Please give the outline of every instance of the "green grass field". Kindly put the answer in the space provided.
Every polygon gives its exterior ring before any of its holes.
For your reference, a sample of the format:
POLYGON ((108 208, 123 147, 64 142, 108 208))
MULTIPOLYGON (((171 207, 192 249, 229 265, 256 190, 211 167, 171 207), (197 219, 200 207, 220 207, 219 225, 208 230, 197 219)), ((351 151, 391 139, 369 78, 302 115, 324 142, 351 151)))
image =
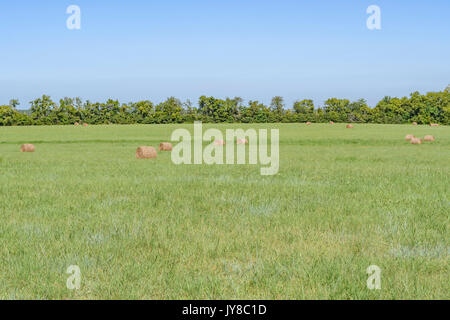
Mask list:
POLYGON ((63 127, 0 127, 0 299, 336 299, 449 299, 450 128, 402 125, 355 125, 355 129, 345 129, 345 124, 315 124, 308 127, 304 124, 276 124, 272 125, 213 125, 218 128, 280 128, 280 170, 277 176, 260 176, 260 165, 173 165, 169 153, 159 153, 157 160, 135 160, 135 149, 141 145, 157 145, 163 141, 168 141, 173 130, 182 127, 192 129, 192 125, 162 125, 63 127), (81 289, 68 291, 66 269, 71 265, 78 265, 82 271, 81 289), (371 264, 381 267, 381 290, 368 290, 366 270, 371 264), (430 133, 436 137, 435 143, 411 145, 403 139, 408 132, 420 137, 430 133), (34 143, 36 153, 20 153, 21 143, 34 143))

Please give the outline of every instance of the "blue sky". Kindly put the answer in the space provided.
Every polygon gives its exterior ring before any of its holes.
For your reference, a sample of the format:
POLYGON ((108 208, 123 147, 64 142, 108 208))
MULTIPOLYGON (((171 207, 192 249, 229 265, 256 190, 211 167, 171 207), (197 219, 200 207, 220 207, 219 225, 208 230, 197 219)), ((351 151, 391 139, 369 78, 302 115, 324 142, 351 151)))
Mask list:
POLYGON ((7 104, 11 98, 19 98, 22 108, 28 108, 28 102, 46 93, 56 100, 65 96, 77 96, 94 101, 116 98, 123 102, 147 99, 158 102, 171 95, 196 102, 200 95, 223 97, 240 96, 246 100, 259 100, 269 104, 271 96, 282 95, 289 107, 297 99, 312 98, 320 106, 326 98, 333 97, 356 99, 365 97, 372 106, 385 95, 404 96, 415 90, 423 92, 442 90, 450 83, 450 0, 423 1, 401 0, 342 1, 322 0, 313 1, 193 0, 176 1, 172 0, 117 0, 113 1, 97 0, 3 0, 0 4, 0 104, 7 104), (382 30, 371 31, 366 28, 366 8, 373 3, 381 8, 382 30), (81 30, 68 30, 66 8, 73 3, 81 8, 81 30))

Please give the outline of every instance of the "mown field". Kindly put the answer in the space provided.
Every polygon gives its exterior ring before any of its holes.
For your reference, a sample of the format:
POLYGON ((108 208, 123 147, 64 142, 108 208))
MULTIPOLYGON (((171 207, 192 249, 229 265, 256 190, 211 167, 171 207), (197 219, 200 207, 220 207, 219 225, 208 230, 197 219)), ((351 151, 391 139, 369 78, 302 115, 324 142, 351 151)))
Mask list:
POLYGON ((355 129, 345 129, 345 125, 314 124, 308 127, 304 124, 241 125, 213 125, 218 128, 280 128, 280 170, 277 176, 260 176, 260 165, 173 165, 169 153, 159 153, 157 160, 136 160, 135 151, 139 145, 157 146, 160 142, 169 140, 173 130, 182 127, 192 129, 192 125, 161 125, 62 127, 0 127, 0 299, 340 299, 450 299, 449 239, 450 185, 450 128, 402 125, 355 125, 355 129), (374 291, 368 290, 366 268, 374 264, 381 268, 382 289, 374 291), (82 273, 81 289, 68 291, 66 269, 71 265, 78 265, 82 273), (436 137, 436 142, 413 146, 403 140, 408 132, 420 137, 430 133, 436 137), (20 153, 21 143, 34 143, 36 153, 20 153))

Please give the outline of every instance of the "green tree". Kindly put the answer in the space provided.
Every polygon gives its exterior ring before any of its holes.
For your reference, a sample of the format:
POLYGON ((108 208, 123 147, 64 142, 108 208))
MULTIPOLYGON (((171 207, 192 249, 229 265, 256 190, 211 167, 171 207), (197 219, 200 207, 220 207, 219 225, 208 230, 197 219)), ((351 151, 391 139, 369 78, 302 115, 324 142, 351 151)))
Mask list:
POLYGON ((142 101, 132 104, 133 113, 135 117, 136 122, 139 123, 150 124, 155 122, 155 108, 152 102, 147 100, 146 101, 142 101))
POLYGON ((179 123, 200 120, 207 122, 241 122, 250 123, 287 122, 326 121, 392 123, 406 123, 415 121, 422 124, 433 122, 444 124, 450 124, 450 90, 448 86, 444 91, 421 94, 415 91, 408 97, 384 97, 372 110, 364 99, 351 102, 347 99, 332 98, 325 101, 324 107, 315 109, 314 103, 310 98, 295 102, 292 109, 285 110, 283 98, 278 96, 273 98, 269 107, 257 101, 249 101, 247 106, 243 105, 243 99, 239 97, 222 99, 203 96, 199 98, 198 109, 189 100, 183 103, 178 99, 171 97, 155 106, 151 101, 130 102, 125 104, 111 99, 105 102, 84 102, 79 98, 64 98, 59 100, 59 105, 52 101, 50 97, 45 95, 31 102, 31 108, 29 114, 15 109, 19 104, 18 100, 12 99, 9 106, 1 106, 0 125, 31 125, 71 124, 77 121, 86 122, 92 124, 102 124, 115 123, 119 124, 142 123, 179 123))
POLYGON ((157 123, 181 123, 183 118, 182 115, 182 104, 180 100, 174 97, 170 97, 165 101, 157 105, 155 112, 155 116, 157 123))
POLYGON ((346 99, 331 98, 331 99, 326 100, 324 106, 324 110, 325 120, 329 121, 342 122, 348 121, 348 116, 350 112, 350 100, 346 99))
POLYGON ((17 110, 10 105, 6 105, 8 106, 0 106, 0 126, 4 126, 25 125, 31 125, 32 121, 30 117, 24 113, 17 110))
POLYGON ((369 120, 370 116, 370 108, 369 108, 365 99, 360 99, 358 100, 350 103, 348 107, 349 108, 349 112, 347 112, 347 122, 366 122, 369 120))
POLYGON ((271 113, 270 118, 271 122, 279 122, 282 120, 284 112, 284 108, 285 106, 283 97, 279 96, 276 96, 272 98, 270 108, 271 113))
POLYGON ((42 97, 30 102, 31 106, 31 117, 35 122, 36 124, 47 125, 52 125, 51 117, 50 117, 53 109, 55 106, 55 104, 48 95, 43 95, 42 97))
POLYGON ((20 103, 18 99, 11 99, 9 102, 9 106, 10 104, 13 108, 17 108, 18 105, 20 105, 20 103))
POLYGON ((243 110, 242 121, 242 122, 249 123, 255 122, 256 123, 265 123, 269 121, 269 117, 271 112, 269 108, 262 103, 261 103, 257 101, 249 101, 248 106, 243 110))
POLYGON ((239 111, 235 100, 227 98, 226 100, 216 98, 212 97, 201 96, 199 99, 199 112, 202 116, 204 121, 217 123, 222 122, 232 122, 235 116, 239 111))
POLYGON ((309 99, 305 99, 303 100, 294 102, 293 109, 295 113, 292 117, 293 117, 294 121, 299 122, 315 121, 315 109, 313 100, 309 99))

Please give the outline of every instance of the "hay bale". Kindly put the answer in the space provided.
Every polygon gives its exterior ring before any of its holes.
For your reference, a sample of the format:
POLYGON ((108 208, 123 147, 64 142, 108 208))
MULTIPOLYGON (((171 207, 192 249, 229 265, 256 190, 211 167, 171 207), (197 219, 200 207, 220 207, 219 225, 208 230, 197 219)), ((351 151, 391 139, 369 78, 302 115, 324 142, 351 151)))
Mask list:
POLYGON ((140 146, 142 147, 138 147, 136 151, 136 158, 139 159, 149 159, 156 158, 157 156, 157 152, 155 148, 148 146, 140 146))
POLYGON ((248 140, 246 139, 238 139, 237 142, 237 144, 248 144, 248 140))
POLYGON ((441 124, 434 123, 430 123, 430 126, 433 127, 439 127, 440 125, 441 124))
POLYGON ((161 143, 160 143, 159 147, 159 151, 172 151, 173 147, 171 143, 165 142, 161 143))
POLYGON ((83 127, 88 127, 88 124, 87 123, 83 123, 83 127))
POLYGON ((415 139, 415 136, 411 134, 407 134, 405 138, 406 141, 411 141, 414 137, 415 139))
POLYGON ((328 122, 332 125, 335 124, 333 121, 328 122))
POLYGON ((346 127, 347 128, 353 128, 355 127, 351 124, 347 124, 346 127))
POLYGON ((434 136, 430 135, 426 135, 424 138, 424 141, 428 142, 432 142, 435 141, 435 140, 434 136))
POLYGON ((79 126, 80 125, 77 121, 76 123, 75 121, 74 126, 79 126))
POLYGON ((418 144, 422 144, 422 139, 416 138, 412 138, 411 140, 411 144, 416 144, 414 145, 418 144))
POLYGON ((215 142, 214 140, 214 145, 218 146, 222 146, 226 144, 224 140, 216 140, 215 142))
POLYGON ((417 126, 419 124, 417 122, 413 122, 412 125, 417 126))
POLYGON ((21 152, 35 152, 35 146, 32 144, 23 144, 20 149, 21 149, 21 152))
POLYGON ((308 126, 312 124, 311 122, 306 122, 306 126, 307 124, 308 126))

